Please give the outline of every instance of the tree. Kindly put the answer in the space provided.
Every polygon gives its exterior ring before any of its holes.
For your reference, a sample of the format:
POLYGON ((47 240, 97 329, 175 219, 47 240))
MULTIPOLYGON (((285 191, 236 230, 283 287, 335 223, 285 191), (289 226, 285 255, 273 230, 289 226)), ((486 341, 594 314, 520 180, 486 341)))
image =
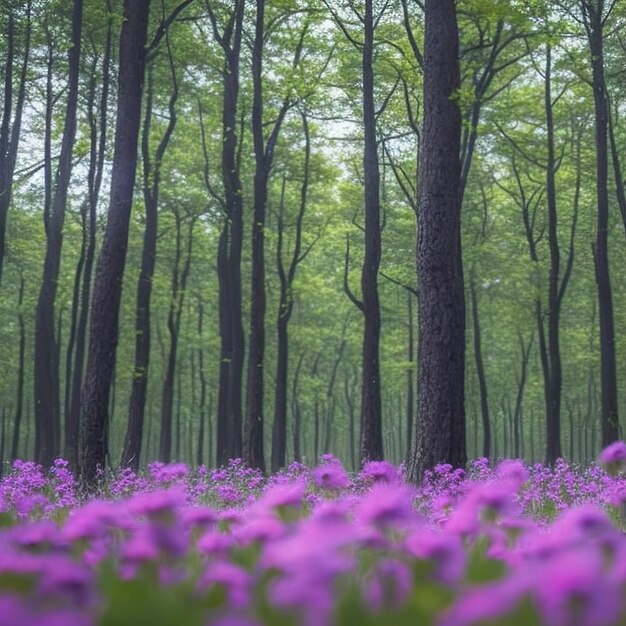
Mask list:
POLYGON ((285 209, 286 175, 283 176, 277 226, 277 241, 276 256, 280 286, 280 290, 277 320, 277 340, 276 375, 274 405, 274 420, 272 436, 271 470, 275 472, 285 465, 287 437, 287 397, 289 350, 289 340, 288 329, 294 305, 293 284, 298 266, 312 249, 311 245, 302 250, 303 222, 307 206, 310 177, 311 143, 309 124, 306 113, 302 111, 301 115, 304 137, 304 168, 300 194, 299 209, 296 217, 294 242, 289 264, 285 266, 283 251, 285 235, 285 209))
MULTIPOLYGON (((94 52, 88 83, 87 110, 87 120, 89 131, 89 161, 87 177, 87 196, 81 205, 82 235, 79 258, 76 269, 72 308, 72 321, 66 359, 66 376, 65 427, 64 458, 68 460, 73 468, 77 468, 78 458, 80 415, 80 398, 86 350, 88 316, 96 248, 97 212, 104 170, 107 142, 111 60, 113 16, 109 13, 102 59, 102 73, 99 81, 96 69, 100 54, 94 52), (101 83, 99 102, 97 95, 97 82, 101 83)), ((107 9, 111 8, 107 0, 107 9)))
POLYGON ((61 257, 67 201, 73 162, 72 157, 76 131, 82 30, 83 0, 73 0, 71 21, 72 29, 68 73, 68 93, 59 161, 53 185, 51 167, 50 143, 52 106, 51 75, 53 59, 51 44, 49 41, 48 74, 46 152, 46 172, 48 192, 44 210, 44 223, 47 241, 42 280, 36 312, 34 395, 36 432, 35 455, 37 461, 46 467, 50 466, 60 451, 61 433, 60 408, 59 349, 55 335, 55 301, 61 268, 61 257))
POLYGON ((410 481, 419 482, 425 470, 437 463, 446 462, 463 467, 466 462, 464 389, 465 343, 465 311, 460 232, 460 156, 461 119, 459 105, 455 100, 460 83, 458 52, 458 32, 454 0, 425 0, 424 90, 424 124, 420 160, 420 176, 417 265, 419 295, 418 412, 414 446, 409 461, 408 474, 410 481))
POLYGON ((92 485, 97 481, 98 467, 104 467, 108 445, 108 405, 116 353, 119 318, 119 310, 135 178, 146 50, 147 30, 150 0, 124 0, 124 20, 121 31, 118 85, 118 103, 114 155, 111 177, 111 193, 105 233, 92 296, 89 351, 82 392, 80 468, 82 479, 87 485, 92 485))
POLYGON ((17 40, 20 34, 20 15, 14 4, 10 3, 3 14, 8 23, 2 25, 6 30, 6 50, 4 50, 3 91, 2 113, 0 117, 0 283, 1 285, 6 244, 5 239, 8 211, 11 204, 13 182, 18 152, 27 82, 27 73, 29 65, 31 44, 31 13, 32 1, 28 0, 24 6, 23 25, 23 38, 22 61, 16 84, 14 76, 16 72, 16 57, 20 48, 17 40))
POLYGON ((154 115, 153 108, 153 99, 154 91, 151 65, 148 70, 147 93, 142 135, 143 191, 145 211, 145 225, 140 274, 137 285, 135 328, 135 360, 129 406, 128 422, 121 462, 123 466, 128 465, 138 470, 141 452, 150 356, 151 326, 151 298, 156 256, 158 225, 159 197, 162 161, 177 123, 176 103, 179 95, 179 90, 169 37, 166 33, 167 60, 172 81, 172 89, 168 103, 169 121, 152 157, 150 146, 150 134, 154 115))
POLYGON ((223 83, 222 106, 222 137, 221 166, 223 198, 215 192, 210 181, 208 154, 203 129, 202 134, 205 159, 205 180, 209 193, 218 201, 224 214, 217 254, 217 266, 219 286, 218 318, 221 344, 218 395, 216 451, 217 465, 226 463, 229 458, 241 457, 243 448, 242 437, 242 377, 245 347, 242 317, 242 296, 241 263, 243 232, 243 203, 240 170, 238 126, 239 72, 245 0, 236 0, 225 19, 225 25, 220 33, 216 3, 205 2, 215 39, 223 51, 224 59, 221 71, 223 83))
POLYGON ((616 0, 609 2, 602 0, 579 0, 582 21, 587 35, 591 60, 595 118, 597 224, 594 254, 595 258, 596 280, 598 292, 601 366, 601 419, 602 445, 606 446, 618 438, 618 406, 613 301, 609 264, 608 241, 609 219, 608 170, 608 122, 609 110, 604 67, 604 27, 612 11, 616 5, 616 0))

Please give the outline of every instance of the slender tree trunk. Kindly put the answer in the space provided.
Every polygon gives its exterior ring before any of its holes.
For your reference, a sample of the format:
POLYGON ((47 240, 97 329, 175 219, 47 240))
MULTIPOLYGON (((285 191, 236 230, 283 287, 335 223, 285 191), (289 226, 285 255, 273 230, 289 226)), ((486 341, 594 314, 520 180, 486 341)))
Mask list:
POLYGON ((256 7, 255 36, 252 53, 253 95, 252 121, 256 168, 254 178, 254 199, 252 237, 252 259, 250 309, 250 323, 245 426, 244 431, 244 459, 247 465, 265 471, 265 465, 263 445, 264 437, 263 432, 264 428, 263 411, 264 387, 265 314, 266 308, 264 254, 264 237, 267 196, 267 187, 272 154, 267 158, 263 129, 262 63, 265 27, 264 28, 265 0, 257 0, 256 7))
POLYGON ((168 103, 169 120, 165 131, 157 147, 153 159, 150 150, 150 133, 153 114, 153 92, 152 69, 148 70, 147 93, 142 139, 143 173, 143 189, 145 212, 145 225, 140 275, 138 280, 136 296, 135 331, 135 357, 127 427, 122 454, 121 464, 131 466, 134 470, 138 469, 142 445, 144 417, 148 384, 150 352, 151 308, 151 297, 157 250, 158 212, 162 161, 177 123, 176 105, 179 93, 172 53, 168 38, 166 37, 168 56, 172 81, 172 91, 168 103))
MULTIPOLYGON (((224 52, 225 61, 223 72, 222 146, 221 165, 224 194, 224 208, 225 217, 218 245, 219 330, 221 343, 218 394, 216 452, 216 464, 225 465, 229 458, 241 457, 243 449, 242 438, 242 377, 244 357, 244 335, 242 319, 241 251, 243 237, 242 204, 242 187, 239 174, 237 123, 237 112, 239 92, 239 70, 245 0, 235 0, 223 34, 218 33, 217 20, 210 3, 205 3, 212 22, 215 37, 224 52)), ((208 167, 208 155, 205 150, 206 161, 205 176, 209 188, 208 167)))
POLYGON ((24 274, 20 270, 20 283, 18 295, 18 323, 19 329, 18 374, 16 397, 16 408, 13 427, 13 432, 11 450, 11 461, 18 458, 19 441, 23 415, 24 386, 25 374, 25 351, 26 339, 25 324, 23 308, 23 301, 25 286, 24 274))
POLYGON ((167 326, 169 337, 169 343, 166 360, 166 370, 162 389, 161 410, 161 423, 159 453, 160 460, 167 463, 172 460, 172 433, 175 378, 180 330, 180 325, 185 291, 191 265, 193 238, 193 229, 196 217, 192 216, 189 222, 187 253, 181 267, 182 247, 182 219, 179 213, 176 213, 176 248, 174 265, 172 271, 172 283, 167 326))
POLYGON ((364 177, 365 235, 365 248, 361 279, 362 298, 364 319, 362 362, 361 417, 361 462, 383 459, 382 418, 379 349, 381 324, 378 282, 381 252, 380 199, 380 179, 376 132, 376 115, 374 99, 374 77, 373 64, 374 42, 374 29, 373 0, 366 0, 364 15, 364 41, 362 53, 364 148, 363 159, 364 177))
MULTIPOLYGON (((112 47, 112 17, 108 21, 102 65, 102 83, 98 110, 96 114, 95 91, 95 67, 92 73, 92 83, 87 110, 87 114, 90 132, 90 155, 88 177, 88 199, 83 205, 83 236, 81 251, 82 268, 76 273, 82 277, 76 326, 76 344, 72 364, 69 406, 66 410, 65 433, 65 457, 75 471, 78 467, 80 415, 80 397, 85 359, 90 298, 96 247, 97 211, 106 155, 110 80, 110 66, 112 47)), ((110 0, 105 4, 110 10, 110 0)))
POLYGON ((609 112, 604 71, 603 31, 604 23, 604 0, 583 3, 583 15, 588 34, 591 56, 595 117, 597 226, 595 249, 595 264, 599 311, 601 370, 601 421, 602 447, 606 446, 618 438, 618 410, 613 305, 609 266, 608 233, 609 198, 608 193, 608 116, 609 112))
POLYGON ((81 396, 81 434, 80 467, 83 481, 90 486, 96 483, 98 466, 104 467, 108 447, 107 436, 109 397, 114 368, 118 334, 120 303, 137 160, 137 147, 140 122, 145 59, 145 49, 149 8, 149 0, 125 0, 120 45, 118 108, 108 218, 100 259, 96 273, 91 309, 89 353, 81 396))
POLYGON ((552 63, 552 53, 551 46, 547 44, 545 79, 545 102, 548 157, 546 165, 546 196, 548 208, 548 233, 550 252, 550 262, 548 300, 548 355, 549 361, 547 399, 547 440, 546 461, 551 465, 562 455, 561 444, 561 404, 562 370, 560 350, 560 307, 561 301, 559 295, 560 269, 560 256, 558 236, 556 185, 556 173, 557 165, 555 156, 553 106, 551 91, 552 63))
POLYGON ((481 413, 483 429, 483 437, 482 456, 489 458, 491 453, 491 430, 486 377, 482 354, 482 345, 481 330, 478 309, 478 301, 475 282, 475 272, 473 267, 470 279, 470 290, 472 310, 474 355, 475 359, 477 376, 479 384, 481 413))
POLYGON ((204 306, 202 301, 199 297, 197 311, 198 316, 197 329, 198 338, 197 359, 197 366, 200 384, 199 415, 199 427, 198 440, 196 452, 196 461, 198 465, 203 465, 205 430, 205 423, 208 417, 209 421, 207 430, 211 433, 212 429, 212 425, 210 421, 210 412, 207 416, 206 404, 207 394, 207 383, 204 362, 203 336, 204 306))
POLYGON ((23 57, 17 84, 17 90, 15 90, 14 79, 19 32, 19 28, 16 24, 16 18, 10 6, 3 7, 3 11, 8 11, 7 19, 6 46, 4 52, 2 112, 0 114, 0 285, 2 280, 6 247, 6 229, 8 213, 12 198, 13 181, 21 132, 21 126, 28 79, 27 73, 29 67, 31 43, 31 8, 32 2, 29 0, 26 4, 23 40, 23 57))
POLYGON ((34 369, 34 391, 36 426, 36 460, 46 467, 50 466, 56 456, 60 453, 61 429, 59 398, 60 389, 58 347, 55 340, 55 302, 60 271, 64 221, 72 167, 72 156, 76 130, 82 27, 83 0, 74 0, 72 12, 72 43, 69 51, 68 92, 61 148, 50 211, 44 211, 44 222, 47 242, 43 270, 43 276, 36 309, 34 369))
POLYGON ((305 353, 302 352, 298 360, 294 374, 292 386, 292 410, 294 427, 293 430, 293 455, 294 461, 300 462, 302 460, 301 445, 301 413, 300 404, 298 396, 298 386, 300 373, 305 353))
POLYGON ((406 426, 405 431, 406 439, 405 443, 404 460, 408 460, 410 455, 413 437, 413 425, 415 418, 415 391, 414 376, 415 354, 414 322, 413 311, 413 294, 407 291, 408 334, 407 343, 407 357, 409 364, 406 376, 406 385, 407 389, 406 400, 406 426))
POLYGON ((420 296, 418 357, 419 369, 418 416, 419 423, 408 469, 408 478, 419 483, 425 470, 443 461, 462 468, 467 460, 465 436, 464 379, 465 351, 465 311, 460 229, 460 148, 461 118, 457 102, 453 97, 460 84, 458 53, 458 32, 454 0, 425 0, 424 126, 420 168, 420 195, 417 264, 420 296))
POLYGON ((306 211, 310 174, 311 145, 308 121, 305 113, 301 113, 305 140, 304 175, 300 193, 300 204, 295 226, 295 237, 294 246, 289 266, 285 268, 283 260, 284 216, 284 202, 286 178, 283 178, 278 220, 277 265, 280 283, 280 291, 277 321, 277 359, 275 393, 275 410, 272 437, 272 473, 285 466, 285 459, 287 443, 287 395, 289 352, 289 342, 288 327, 293 309, 292 285, 299 264, 311 249, 311 246, 302 254, 302 233, 304 216, 306 211))

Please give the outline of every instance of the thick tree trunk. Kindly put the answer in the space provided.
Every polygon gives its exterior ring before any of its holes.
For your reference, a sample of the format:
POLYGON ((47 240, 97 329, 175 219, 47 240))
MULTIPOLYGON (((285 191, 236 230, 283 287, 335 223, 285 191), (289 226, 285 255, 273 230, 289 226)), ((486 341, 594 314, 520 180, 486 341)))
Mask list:
POLYGON ((408 478, 414 482, 420 481, 425 470, 442 461, 457 467, 463 467, 467 461, 465 433, 464 380, 465 352, 465 313, 460 228, 460 146, 461 118, 458 104, 454 97, 460 84, 458 53, 458 34, 454 0, 425 0, 424 126, 420 168, 420 192, 417 261, 420 299, 419 322, 419 357, 418 425, 408 469, 408 478))
POLYGON ((81 397, 82 417, 80 468, 84 483, 91 485, 96 483, 98 466, 104 467, 107 451, 109 397, 114 368, 118 336, 119 312, 137 160, 137 147, 140 122, 145 59, 145 49, 150 0, 125 0, 124 7, 125 19, 122 25, 120 41, 119 89, 115 143, 111 181, 111 193, 107 224, 95 281, 91 312, 89 352, 81 397))
POLYGON ((34 389, 36 433, 36 460, 47 468, 60 452, 61 435, 60 404, 59 399, 60 389, 58 347, 55 340, 55 302, 60 271, 64 220, 72 167, 72 156, 76 130, 76 118, 78 97, 83 5, 83 0, 74 0, 72 14, 72 44, 69 51, 68 92, 61 149, 50 210, 44 212, 44 222, 47 242, 43 270, 43 276, 36 309, 34 371, 34 389))

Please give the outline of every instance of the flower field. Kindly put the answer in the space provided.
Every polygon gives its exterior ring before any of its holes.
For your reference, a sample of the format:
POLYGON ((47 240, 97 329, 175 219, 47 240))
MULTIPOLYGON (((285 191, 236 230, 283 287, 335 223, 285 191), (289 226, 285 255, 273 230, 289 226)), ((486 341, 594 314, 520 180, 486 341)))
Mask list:
POLYGON ((358 475, 349 475, 335 458, 327 454, 313 470, 297 463, 267 479, 234 460, 228 467, 215 470, 153 463, 144 476, 125 470, 104 480, 98 498, 84 498, 66 463, 59 459, 47 474, 33 463, 17 461, 0 484, 0 626, 207 626, 437 625, 454 626, 477 624, 604 626, 626 623, 626 534, 622 531, 621 507, 626 498, 626 481, 621 472, 626 456, 626 445, 620 442, 603 451, 599 464, 582 471, 562 461, 552 468, 506 459, 493 468, 484 458, 474 462, 466 473, 441 464, 428 474, 419 489, 403 483, 401 469, 384 462, 369 462, 358 475))

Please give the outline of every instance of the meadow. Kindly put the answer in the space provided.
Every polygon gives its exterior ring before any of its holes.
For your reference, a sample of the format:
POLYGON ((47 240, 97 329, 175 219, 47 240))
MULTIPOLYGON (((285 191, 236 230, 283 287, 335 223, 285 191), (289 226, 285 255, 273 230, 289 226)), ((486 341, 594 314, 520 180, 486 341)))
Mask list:
POLYGON ((84 495, 65 461, 59 458, 48 472, 32 462, 16 461, 0 483, 0 626, 209 626, 367 626, 429 624, 440 626, 490 624, 570 626, 626 624, 626 536, 622 529, 621 507, 626 498, 626 445, 619 441, 603 451, 599 463, 582 470, 561 460, 553 467, 506 459, 493 466, 485 459, 475 460, 466 472, 443 464, 432 469, 418 488, 404 482, 401 468, 386 462, 369 462, 357 475, 350 475, 336 458, 326 454, 315 469, 297 463, 268 478, 236 461, 220 469, 154 462, 142 475, 126 469, 103 477, 97 495, 84 495))

